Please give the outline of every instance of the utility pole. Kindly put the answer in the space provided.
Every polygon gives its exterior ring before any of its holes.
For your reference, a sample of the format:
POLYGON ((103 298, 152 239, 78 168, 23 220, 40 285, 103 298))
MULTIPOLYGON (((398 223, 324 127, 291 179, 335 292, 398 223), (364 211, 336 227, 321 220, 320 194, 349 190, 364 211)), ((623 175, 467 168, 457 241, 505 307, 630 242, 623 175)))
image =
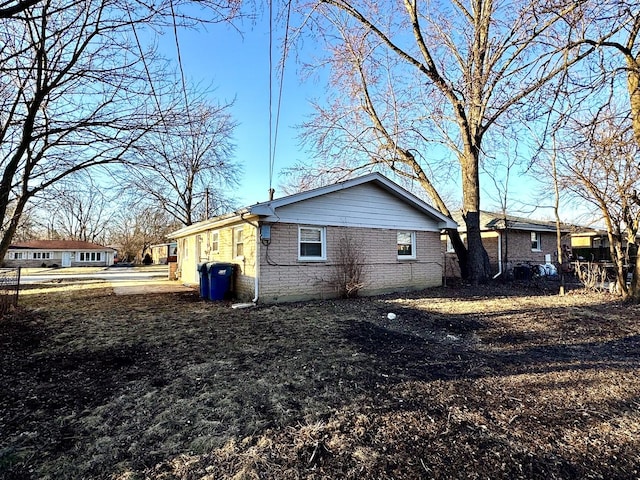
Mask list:
POLYGON ((209 218, 209 189, 208 186, 205 190, 205 220, 209 218))

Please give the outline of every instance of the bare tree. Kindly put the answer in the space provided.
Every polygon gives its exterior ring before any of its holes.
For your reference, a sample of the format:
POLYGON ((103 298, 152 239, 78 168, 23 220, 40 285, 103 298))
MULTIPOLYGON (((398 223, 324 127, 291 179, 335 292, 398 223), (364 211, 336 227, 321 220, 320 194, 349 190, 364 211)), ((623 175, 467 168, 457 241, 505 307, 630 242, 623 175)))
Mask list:
MULTIPOLYGON (((6 253, 28 203, 34 196, 71 174, 92 167, 120 162, 147 132, 177 115, 169 110, 162 117, 150 118, 154 95, 162 92, 173 76, 160 73, 153 50, 143 48, 137 28, 187 25, 194 26, 198 19, 181 12, 181 7, 192 3, 186 0, 162 0, 150 6, 135 0, 67 0, 60 2, 42 0, 37 2, 8 2, 0 7, 19 6, 21 10, 0 23, 0 163, 2 167, 0 178, 0 223, 3 229, 0 241, 0 259, 6 253), (153 88, 148 87, 153 78, 153 88)), ((206 0, 198 3, 200 14, 223 21, 236 11, 241 1, 229 0, 222 3, 206 0)))
POLYGON ((233 206, 233 199, 228 196, 225 189, 236 185, 240 168, 231 160, 234 149, 232 137, 236 124, 229 113, 230 104, 215 105, 201 101, 190 103, 185 121, 172 125, 148 135, 127 164, 122 179, 127 188, 134 187, 142 197, 141 201, 148 205, 150 201, 183 225, 189 225, 203 217, 224 213, 233 206))
POLYGON ((117 248, 119 260, 126 262, 141 262, 144 255, 151 245, 166 242, 166 234, 179 228, 177 223, 172 221, 169 215, 165 212, 152 207, 141 207, 135 199, 131 198, 119 208, 112 218, 108 231, 109 244, 117 248))
POLYGON ((46 237, 46 230, 43 226, 43 223, 39 215, 39 210, 37 206, 37 202, 32 202, 25 210, 22 215, 14 237, 14 241, 21 242, 25 242, 46 237))
POLYGON ((638 252, 638 234, 640 230, 640 199, 638 195, 640 188, 640 149, 634 140, 631 117, 625 113, 618 115, 613 107, 607 107, 599 110, 595 116, 578 121, 576 117, 567 121, 564 132, 564 147, 557 160, 558 168, 562 170, 561 185, 572 192, 584 201, 596 207, 601 214, 608 234, 610 255, 616 269, 617 290, 626 298, 637 302, 640 301, 640 290, 638 252), (627 287, 627 273, 632 273, 632 283, 627 287))
POLYGON ((104 186, 97 185, 88 174, 67 179, 56 184, 48 191, 42 208, 47 218, 47 230, 58 237, 69 240, 77 240, 104 244, 106 240, 107 229, 115 213, 112 209, 112 199, 107 196, 104 186))
MULTIPOLYGON (((638 207, 634 191, 638 182, 638 150, 640 144, 640 44, 638 36, 640 31, 640 4, 623 0, 609 0, 597 8, 587 9, 584 18, 592 26, 576 43, 589 45, 598 49, 598 54, 572 68, 567 69, 547 92, 545 102, 549 114, 542 124, 537 125, 540 150, 550 161, 546 168, 538 155, 534 156, 534 168, 542 168, 540 177, 551 177, 555 194, 555 207, 557 222, 560 197, 568 193, 585 205, 592 205, 603 218, 608 232, 611 258, 616 266, 616 281, 618 290, 627 298, 638 300, 637 276, 639 266, 629 251, 637 249, 638 207), (626 288, 626 266, 635 271, 630 289, 626 288), (628 91, 629 105, 625 108, 620 101, 628 91), (623 251, 622 246, 626 242, 627 249, 623 251)), ((558 239, 558 258, 561 263, 563 253, 558 239)))
POLYGON ((26 10, 30 7, 35 5, 41 0, 4 0, 0 2, 0 19, 7 19, 18 15, 26 10))
POLYGON ((610 61, 604 68, 610 70, 606 72, 613 76, 623 73, 626 77, 626 84, 629 100, 631 115, 631 122, 636 143, 640 146, 640 5, 637 1, 619 0, 610 0, 615 17, 608 15, 594 16, 593 21, 600 26, 601 30, 605 32, 606 40, 599 38, 585 38, 583 42, 606 51, 610 61))
MULTIPOLYGON (((474 283, 486 281, 489 271, 488 258, 481 241, 479 219, 480 195, 479 164, 483 154, 484 139, 502 122, 503 128, 514 122, 514 115, 536 115, 536 109, 529 107, 539 89, 569 65, 587 56, 596 47, 572 41, 585 35, 582 17, 585 2, 548 2, 475 0, 468 2, 420 2, 408 0, 384 4, 364 1, 324 0, 305 5, 306 11, 313 12, 307 22, 314 34, 324 39, 330 57, 315 63, 332 67, 331 82, 337 93, 326 108, 319 105, 314 119, 307 124, 307 139, 314 143, 325 159, 340 156, 349 168, 386 168, 397 174, 415 179, 429 194, 435 207, 445 214, 450 213, 436 186, 442 173, 451 174, 453 162, 459 166, 463 196, 462 207, 467 233, 469 279, 474 283)), ((452 239, 463 268, 466 256, 464 246, 452 231, 452 239)))

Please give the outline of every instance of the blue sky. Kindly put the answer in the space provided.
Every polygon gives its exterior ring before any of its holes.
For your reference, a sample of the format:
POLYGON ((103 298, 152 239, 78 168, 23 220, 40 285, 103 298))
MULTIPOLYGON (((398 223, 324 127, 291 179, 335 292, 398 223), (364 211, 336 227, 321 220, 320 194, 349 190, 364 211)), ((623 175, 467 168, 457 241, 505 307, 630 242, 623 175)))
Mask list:
MULTIPOLYGON (((206 31, 180 30, 178 34, 183 68, 187 81, 213 87, 213 100, 228 101, 236 100, 231 112, 238 125, 235 132, 236 155, 235 159, 243 168, 240 188, 232 194, 242 206, 268 200, 269 178, 269 17, 265 15, 256 24, 243 26, 242 33, 224 24, 208 26, 206 31)), ((313 94, 312 85, 300 83, 294 61, 290 61, 286 64, 274 169, 273 186, 277 192, 280 181, 278 173, 304 157, 298 141, 296 128, 311 111, 308 100, 313 94)), ((160 40, 161 51, 164 56, 177 61, 175 42, 173 32, 167 32, 160 40)), ((276 69, 281 55, 281 33, 274 32, 274 44, 273 63, 276 69)), ((274 129, 279 83, 279 77, 273 73, 273 107, 274 129)))
MULTIPOLYGON (((229 193, 238 200, 238 207, 268 200, 269 176, 269 28, 268 12, 253 24, 240 25, 242 32, 225 24, 211 25, 205 30, 179 30, 179 38, 183 68, 188 81, 212 87, 214 100, 227 101, 235 100, 231 113, 238 124, 235 133, 236 154, 234 160, 243 167, 239 190, 229 193)), ((301 82, 295 59, 290 58, 286 64, 276 153, 272 184, 276 191, 276 197, 284 195, 279 186, 282 181, 281 170, 305 158, 305 154, 298 139, 299 131, 296 126, 302 123, 311 112, 309 99, 322 97, 324 85, 301 82)), ((540 186, 513 171, 510 183, 510 213, 517 215, 531 209, 515 199, 519 198, 527 203, 532 201, 532 190, 540 186)), ((174 34, 170 30, 160 40, 161 51, 164 56, 177 62, 174 34)), ((483 182, 482 208, 497 211, 499 207, 485 190, 493 188, 486 178, 483 182)), ((275 31, 273 35, 274 40, 273 63, 277 69, 281 54, 283 32, 275 31)), ((273 120, 275 124, 279 76, 274 72, 272 77, 273 87, 273 120)), ((541 208, 532 213, 532 217, 546 219, 553 215, 550 208, 541 208)), ((460 203, 459 182, 457 178, 451 186, 456 204, 460 203)))

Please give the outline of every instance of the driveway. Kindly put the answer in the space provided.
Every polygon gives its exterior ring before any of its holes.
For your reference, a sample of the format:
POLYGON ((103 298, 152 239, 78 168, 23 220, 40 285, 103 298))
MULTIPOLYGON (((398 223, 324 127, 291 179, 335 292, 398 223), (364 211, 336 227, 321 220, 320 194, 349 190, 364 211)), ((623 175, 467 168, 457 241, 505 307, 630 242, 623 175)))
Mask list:
POLYGON ((174 292, 193 291, 194 289, 177 282, 168 279, 168 267, 164 265, 154 265, 146 267, 112 267, 97 269, 89 267, 85 268, 61 269, 28 269, 21 277, 21 284, 35 284, 57 282, 64 282, 69 284, 85 282, 89 280, 101 280, 110 284, 116 295, 125 295, 174 292))

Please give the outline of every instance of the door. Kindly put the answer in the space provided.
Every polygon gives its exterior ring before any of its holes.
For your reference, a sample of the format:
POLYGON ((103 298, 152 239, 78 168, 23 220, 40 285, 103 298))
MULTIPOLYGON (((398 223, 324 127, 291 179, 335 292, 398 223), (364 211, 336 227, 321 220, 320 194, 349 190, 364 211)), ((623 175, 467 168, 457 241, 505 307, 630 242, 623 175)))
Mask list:
POLYGON ((71 256, 70 252, 62 252, 62 267, 70 267, 71 265, 71 256))

